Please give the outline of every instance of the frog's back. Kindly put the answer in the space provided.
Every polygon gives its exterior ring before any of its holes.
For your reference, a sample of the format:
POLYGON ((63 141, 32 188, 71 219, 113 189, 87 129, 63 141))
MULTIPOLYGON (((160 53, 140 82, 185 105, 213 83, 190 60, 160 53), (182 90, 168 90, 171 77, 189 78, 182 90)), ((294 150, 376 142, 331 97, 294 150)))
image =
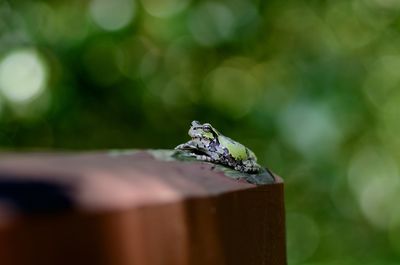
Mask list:
POLYGON ((244 160, 251 159, 256 158, 255 157, 254 153, 243 145, 238 142, 235 141, 228 137, 224 136, 219 138, 220 143, 223 147, 227 148, 229 153, 234 159, 239 160, 244 160))

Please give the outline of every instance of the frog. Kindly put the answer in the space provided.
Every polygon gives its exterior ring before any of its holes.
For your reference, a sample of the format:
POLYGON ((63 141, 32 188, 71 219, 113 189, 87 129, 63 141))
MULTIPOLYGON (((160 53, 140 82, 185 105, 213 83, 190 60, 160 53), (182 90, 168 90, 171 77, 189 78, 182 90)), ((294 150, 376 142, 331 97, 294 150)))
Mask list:
POLYGON ((189 157, 193 157, 197 160, 209 162, 226 166, 238 171, 246 173, 258 173, 263 169, 257 162, 257 158, 254 152, 242 144, 222 134, 209 123, 201 124, 199 121, 193 120, 188 133, 191 138, 188 142, 179 145, 175 147, 175 150, 179 150, 185 152, 189 157))

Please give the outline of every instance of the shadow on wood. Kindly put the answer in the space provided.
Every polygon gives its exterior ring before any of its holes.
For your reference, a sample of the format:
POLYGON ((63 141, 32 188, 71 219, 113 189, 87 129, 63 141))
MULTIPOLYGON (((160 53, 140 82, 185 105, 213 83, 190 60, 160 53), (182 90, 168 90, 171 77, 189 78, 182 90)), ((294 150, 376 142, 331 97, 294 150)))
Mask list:
POLYGON ((195 264, 286 265, 283 184, 278 176, 275 183, 257 186, 230 178, 211 164, 202 162, 167 161, 155 158, 150 152, 142 151, 117 153, 53 154, 0 154, 0 259, 2 265, 20 265, 24 264, 45 265, 55 264, 154 265, 174 264, 178 265, 195 264))

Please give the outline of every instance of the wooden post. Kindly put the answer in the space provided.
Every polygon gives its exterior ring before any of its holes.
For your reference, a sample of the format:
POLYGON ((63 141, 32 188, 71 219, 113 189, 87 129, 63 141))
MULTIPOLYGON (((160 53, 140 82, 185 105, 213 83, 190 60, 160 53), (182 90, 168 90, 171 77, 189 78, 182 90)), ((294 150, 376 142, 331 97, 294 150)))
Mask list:
POLYGON ((162 265, 166 264, 181 265, 195 264, 204 265, 263 265, 286 265, 283 187, 283 181, 277 176, 274 183, 256 186, 241 180, 233 180, 211 163, 174 161, 170 159, 162 159, 150 151, 128 151, 124 152, 69 154, 0 154, 0 265, 7 265, 65 265, 162 265))

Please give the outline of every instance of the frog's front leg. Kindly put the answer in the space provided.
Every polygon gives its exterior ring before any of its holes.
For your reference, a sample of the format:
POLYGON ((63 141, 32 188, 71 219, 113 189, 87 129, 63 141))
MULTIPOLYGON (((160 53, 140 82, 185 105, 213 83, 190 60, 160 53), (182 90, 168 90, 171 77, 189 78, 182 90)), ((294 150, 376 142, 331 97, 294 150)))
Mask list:
POLYGON ((196 149, 197 147, 192 141, 188 141, 188 142, 181 144, 175 147, 176 150, 189 150, 196 149))
MULTIPOLYGON (((212 158, 206 155, 201 154, 197 154, 193 152, 187 152, 186 154, 190 157, 192 157, 196 159, 197 160, 208 162, 213 162, 216 161, 212 158)), ((189 148, 188 150, 190 150, 189 148)))
POLYGON ((197 151, 199 150, 199 146, 195 143, 192 141, 188 141, 187 143, 181 144, 174 148, 177 150, 180 150, 185 151, 187 155, 196 159, 197 160, 199 160, 209 162, 214 162, 215 160, 215 159, 207 155, 203 154, 199 154, 194 151, 198 150, 197 151))

